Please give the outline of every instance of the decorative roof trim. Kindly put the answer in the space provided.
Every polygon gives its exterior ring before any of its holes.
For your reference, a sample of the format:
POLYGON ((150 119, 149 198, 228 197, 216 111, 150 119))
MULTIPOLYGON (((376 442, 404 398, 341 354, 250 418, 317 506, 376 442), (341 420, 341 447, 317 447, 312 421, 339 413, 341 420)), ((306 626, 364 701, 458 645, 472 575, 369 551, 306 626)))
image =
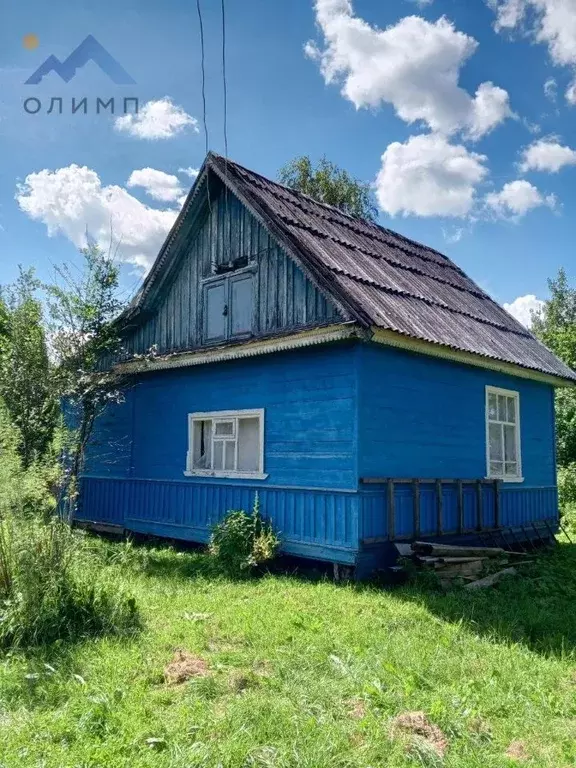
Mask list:
POLYGON ((406 336, 394 331, 373 327, 371 340, 377 343, 402 349, 455 362, 491 370, 552 385, 558 387, 575 387, 576 383, 567 379, 496 359, 465 351, 406 336))
POLYGON ((152 372, 159 370, 172 369, 239 359, 277 352, 290 350, 342 340, 362 337, 362 330, 355 323, 343 323, 265 340, 260 340, 189 352, 176 353, 151 359, 138 359, 119 363, 114 366, 115 371, 128 374, 152 372))

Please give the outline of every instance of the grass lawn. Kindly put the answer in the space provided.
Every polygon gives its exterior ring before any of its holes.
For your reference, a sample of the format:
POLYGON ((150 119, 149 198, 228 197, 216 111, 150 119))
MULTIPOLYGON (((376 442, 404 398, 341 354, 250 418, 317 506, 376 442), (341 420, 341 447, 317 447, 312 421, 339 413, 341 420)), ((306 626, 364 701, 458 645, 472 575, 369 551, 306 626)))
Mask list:
MULTIPOLYGON (((526 569, 528 575, 478 595, 457 590, 447 595, 416 587, 386 590, 370 586, 342 585, 277 574, 238 583, 212 574, 205 554, 140 547, 128 561, 109 565, 132 590, 142 611, 143 629, 135 638, 107 638, 6 656, 0 660, 0 767, 5 768, 157 768, 266 766, 319 768, 433 765, 479 767, 523 765, 559 767, 576 765, 576 552, 567 543, 526 569), (423 741, 390 726, 397 715, 420 710, 442 730, 448 745, 443 759, 423 741), (178 648, 197 658, 200 674, 181 684, 167 684, 163 672, 178 648)), ((111 559, 123 547, 110 544, 111 559)))

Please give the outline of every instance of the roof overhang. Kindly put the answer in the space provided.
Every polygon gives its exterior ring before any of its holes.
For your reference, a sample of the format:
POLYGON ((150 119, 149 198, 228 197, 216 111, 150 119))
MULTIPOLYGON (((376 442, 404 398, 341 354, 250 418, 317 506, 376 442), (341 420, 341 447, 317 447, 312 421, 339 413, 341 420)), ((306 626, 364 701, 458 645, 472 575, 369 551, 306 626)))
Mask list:
POLYGON ((335 324, 285 335, 234 344, 229 344, 195 351, 174 353, 169 355, 136 359, 116 364, 113 369, 120 373, 131 374, 186 367, 239 359, 277 352, 292 350, 310 346, 360 337, 364 333, 357 324, 349 323, 335 324))
POLYGON ((511 363, 469 352, 418 339, 393 331, 372 326, 372 335, 371 340, 377 343, 454 362, 496 371, 509 375, 532 380, 558 387, 576 387, 576 382, 550 374, 511 363))
POLYGON ((153 357, 134 359, 116 364, 114 370, 126 374, 142 373, 214 363, 303 348, 342 340, 359 339, 397 348, 415 353, 494 371, 559 387, 576 387, 576 382, 536 370, 414 338, 389 330, 373 327, 368 331, 352 321, 257 340, 223 345, 216 347, 153 357))

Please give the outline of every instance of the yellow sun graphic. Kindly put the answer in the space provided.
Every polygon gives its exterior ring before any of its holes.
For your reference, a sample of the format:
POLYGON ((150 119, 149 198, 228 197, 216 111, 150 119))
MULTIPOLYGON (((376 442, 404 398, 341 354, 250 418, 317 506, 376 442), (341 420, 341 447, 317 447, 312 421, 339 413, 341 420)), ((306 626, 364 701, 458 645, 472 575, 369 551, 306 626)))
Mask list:
POLYGON ((39 44, 39 39, 37 35, 32 33, 33 34, 28 34, 23 37, 23 46, 28 50, 33 50, 37 48, 39 44))

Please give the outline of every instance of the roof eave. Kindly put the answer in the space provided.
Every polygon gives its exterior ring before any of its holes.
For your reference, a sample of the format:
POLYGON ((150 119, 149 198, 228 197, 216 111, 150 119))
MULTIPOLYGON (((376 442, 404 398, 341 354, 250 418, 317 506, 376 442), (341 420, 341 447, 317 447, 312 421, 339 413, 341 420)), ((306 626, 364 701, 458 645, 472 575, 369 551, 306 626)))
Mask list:
POLYGON ((576 379, 571 379, 501 360, 423 340, 407 336, 398 332, 372 326, 371 330, 373 342, 458 363, 469 365, 499 372, 518 377, 532 380, 558 387, 576 387, 576 379))

